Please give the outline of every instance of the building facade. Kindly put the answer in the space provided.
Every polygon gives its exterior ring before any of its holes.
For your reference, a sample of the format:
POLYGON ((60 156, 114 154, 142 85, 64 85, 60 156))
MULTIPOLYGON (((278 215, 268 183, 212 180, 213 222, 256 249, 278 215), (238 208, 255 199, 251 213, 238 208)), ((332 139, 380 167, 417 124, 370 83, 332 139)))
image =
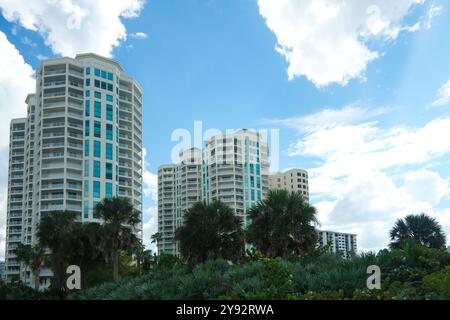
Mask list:
POLYGON ((178 248, 174 236, 175 230, 183 224, 183 216, 185 211, 198 201, 211 202, 215 200, 220 200, 234 210, 235 214, 242 219, 244 226, 248 225, 247 210, 266 197, 268 192, 268 177, 269 165, 267 144, 258 133, 246 130, 241 130, 235 133, 215 136, 207 140, 203 150, 195 148, 184 151, 180 155, 180 163, 173 165, 164 165, 159 167, 158 174, 158 231, 161 236, 161 240, 158 244, 158 253, 178 254, 178 248))
MULTIPOLYGON (((36 72, 36 93, 28 96, 26 100, 28 107, 27 118, 12 120, 11 125, 10 158, 10 171, 9 175, 6 250, 7 254, 5 275, 7 282, 18 276, 32 285, 33 278, 28 271, 17 263, 13 252, 17 243, 36 244, 36 228, 41 216, 52 211, 68 210, 79 212, 81 222, 102 222, 95 214, 94 208, 101 199, 116 196, 130 198, 136 209, 142 214, 142 91, 134 79, 125 74, 120 64, 113 60, 94 54, 81 54, 73 58, 61 58, 45 60, 36 72)), ((140 233, 142 229, 142 225, 136 227, 136 232, 140 233)), ((46 281, 45 274, 42 281, 46 281)))
POLYGON ((355 234, 334 232, 332 231, 318 231, 319 237, 318 245, 323 247, 330 244, 329 253, 332 254, 341 254, 346 258, 353 254, 357 252, 357 235, 355 234))
POLYGON ((309 203, 309 186, 308 171, 301 169, 291 169, 283 172, 276 173, 269 175, 269 188, 272 190, 277 190, 284 189, 290 192, 299 192, 309 203))

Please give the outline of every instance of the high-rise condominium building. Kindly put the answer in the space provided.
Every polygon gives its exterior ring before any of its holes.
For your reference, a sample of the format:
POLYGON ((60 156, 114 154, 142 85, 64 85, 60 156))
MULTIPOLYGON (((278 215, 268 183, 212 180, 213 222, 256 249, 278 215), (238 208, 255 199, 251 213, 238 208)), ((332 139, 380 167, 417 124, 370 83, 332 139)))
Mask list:
POLYGON ((298 169, 291 169, 284 172, 280 172, 269 175, 269 188, 272 190, 283 189, 287 190, 291 192, 298 192, 302 194, 307 201, 309 201, 309 190, 308 173, 306 170, 298 169))
MULTIPOLYGON (((33 244, 37 242, 36 227, 42 216, 51 211, 68 210, 79 212, 79 220, 85 222, 102 222, 93 210, 101 199, 116 196, 129 198, 137 210, 142 212, 142 90, 133 78, 126 75, 120 64, 113 60, 89 53, 78 55, 74 58, 61 58, 45 60, 36 72, 36 93, 27 97, 28 112, 26 118, 11 120, 9 167, 7 226, 5 275, 7 281, 20 277, 31 284, 32 278, 29 271, 19 265, 15 259, 14 250, 19 243, 33 244)), ((138 225, 135 232, 141 233, 142 226, 138 225)))
POLYGON ((325 246, 330 244, 329 252, 333 254, 337 253, 341 254, 345 257, 349 257, 350 254, 357 252, 357 235, 355 234, 334 232, 332 231, 318 231, 319 235, 319 246, 325 246))
POLYGON ((269 165, 267 144, 258 133, 246 130, 241 130, 235 133, 215 136, 206 141, 205 148, 201 150, 196 148, 187 150, 180 155, 180 164, 160 166, 158 172, 158 231, 161 236, 161 240, 158 244, 158 253, 165 253, 178 254, 178 248, 173 236, 176 228, 182 225, 184 212, 191 207, 195 202, 202 201, 210 202, 216 200, 220 200, 232 208, 237 216, 241 217, 244 225, 248 225, 247 210, 261 200, 265 198, 268 192, 268 177, 269 165))

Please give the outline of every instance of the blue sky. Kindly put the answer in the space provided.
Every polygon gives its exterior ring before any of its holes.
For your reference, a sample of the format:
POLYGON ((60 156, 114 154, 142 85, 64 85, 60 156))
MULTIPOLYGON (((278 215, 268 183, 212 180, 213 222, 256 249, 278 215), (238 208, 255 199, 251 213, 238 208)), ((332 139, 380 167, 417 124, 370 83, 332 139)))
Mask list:
MULTIPOLYGON (((361 250, 378 249, 386 246, 388 230, 395 220, 409 213, 425 212, 437 218, 450 235, 449 180, 450 146, 448 140, 449 124, 450 78, 450 16, 448 2, 441 0, 361 0, 283 0, 277 1, 259 0, 149 0, 145 2, 138 0, 112 1, 110 7, 101 1, 70 1, 64 5, 46 1, 0 1, 0 32, 6 36, 1 42, 4 65, 9 72, 0 77, 2 88, 0 110, 8 115, 1 125, 6 126, 11 117, 21 115, 24 109, 21 103, 30 87, 30 72, 40 65, 40 59, 91 51, 110 56, 119 61, 127 72, 141 84, 144 92, 144 146, 147 151, 145 214, 145 242, 156 230, 155 175, 158 165, 171 161, 171 151, 176 143, 170 140, 174 129, 183 128, 193 132, 194 121, 202 121, 204 129, 272 128, 280 130, 280 169, 299 167, 311 170, 311 200, 319 208, 319 218, 323 228, 358 233, 361 250), (67 20, 74 18, 75 27, 68 27, 67 20)), ((5 163, 8 137, 2 137, 0 148, 1 159, 5 163)), ((6 188, 0 189, 2 209, 6 206, 6 188)), ((0 230, 4 227, 5 213, 1 212, 0 230)))

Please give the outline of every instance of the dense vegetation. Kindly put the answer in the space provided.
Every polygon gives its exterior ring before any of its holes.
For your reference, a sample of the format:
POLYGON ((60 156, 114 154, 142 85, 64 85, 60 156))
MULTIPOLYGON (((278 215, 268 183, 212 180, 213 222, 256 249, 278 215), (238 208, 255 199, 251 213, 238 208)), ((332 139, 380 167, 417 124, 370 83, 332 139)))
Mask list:
MULTIPOLYGON (((302 199, 301 194, 278 191, 269 193, 269 197, 250 210, 251 224, 244 230, 240 219, 223 203, 198 203, 186 212, 184 227, 179 228, 176 235, 181 251, 181 258, 168 255, 154 256, 136 239, 128 226, 138 221, 130 205, 121 199, 105 200, 97 207, 97 212, 105 221, 104 225, 79 223, 70 212, 51 214, 41 221, 38 234, 41 241, 40 246, 52 250, 43 257, 41 247, 21 247, 18 252, 20 259, 32 269, 38 270, 46 263, 55 271, 54 283, 58 284, 63 282, 60 271, 68 264, 77 264, 84 267, 82 290, 69 295, 68 299, 296 299, 301 300, 324 299, 450 299, 450 255, 445 248, 445 236, 440 225, 433 219, 425 215, 410 216, 397 221, 390 232, 391 242, 389 248, 376 253, 354 254, 347 258, 338 253, 330 256, 328 247, 317 248, 316 210, 302 199), (371 290, 367 289, 367 268, 373 264, 381 268, 381 290, 371 290), (252 245, 250 250, 244 251, 246 242, 252 245)), ((38 292, 19 283, 10 285, 0 284, 0 299, 39 299, 66 298, 65 294, 54 288, 47 292, 38 292)), ((151 239, 156 242, 161 240, 161 234, 154 234, 151 239)))

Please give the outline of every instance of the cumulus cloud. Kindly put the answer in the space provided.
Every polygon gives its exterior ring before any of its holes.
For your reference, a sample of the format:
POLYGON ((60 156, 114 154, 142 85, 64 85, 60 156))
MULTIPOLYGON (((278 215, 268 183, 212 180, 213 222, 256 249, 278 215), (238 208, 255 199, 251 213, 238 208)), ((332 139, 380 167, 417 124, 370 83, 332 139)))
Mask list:
POLYGON ((402 126, 391 128, 382 128, 374 118, 360 116, 366 108, 354 106, 350 113, 348 107, 332 111, 326 110, 303 117, 281 120, 283 124, 298 131, 299 137, 292 145, 289 151, 292 157, 311 157, 317 165, 309 169, 311 198, 317 200, 315 204, 319 210, 319 219, 323 229, 358 233, 360 249, 377 250, 386 246, 389 240, 388 233, 396 219, 412 214, 423 212, 435 216, 450 235, 450 224, 443 215, 437 213, 439 206, 449 193, 448 180, 432 169, 417 169, 450 153, 450 144, 440 137, 450 135, 450 118, 441 118, 435 119, 418 128, 402 126), (321 126, 318 119, 325 120, 321 126))
POLYGON ((149 36, 146 33, 142 32, 135 32, 137 33, 133 33, 132 32, 131 37, 138 39, 145 39, 149 36))
POLYGON ((112 0, 108 1, 98 0, 38 0, 34 1, 20 0, 0 0, 0 5, 4 17, 10 22, 16 22, 25 29, 36 31, 44 37, 46 45, 50 46, 54 53, 66 56, 72 56, 81 52, 92 52, 111 57, 113 47, 118 47, 127 37, 126 29, 121 19, 138 17, 144 5, 144 0, 112 0))
MULTIPOLYGON (((4 237, 5 233, 7 198, 7 179, 9 146, 9 126, 11 118, 26 117, 26 107, 25 100, 28 93, 34 92, 33 68, 26 63, 21 55, 14 45, 9 42, 5 34, 0 31, 0 51, 2 54, 0 61, 0 113, 2 116, 0 119, 0 238, 4 237)), ((4 256, 4 242, 0 244, 0 261, 4 256)))
POLYGON ((450 102, 450 78, 438 91, 437 95, 434 102, 432 104, 433 107, 442 107, 447 106, 450 102))
POLYGON ((318 87, 324 86, 334 83, 346 85, 350 79, 363 77, 367 66, 370 62, 379 57, 381 53, 370 49, 367 44, 371 41, 391 41, 396 39, 401 32, 412 32, 418 30, 422 25, 421 21, 411 25, 406 25, 402 22, 415 5, 422 5, 426 0, 400 0, 396 1, 386 0, 306 0, 302 1, 292 0, 258 0, 259 10, 269 29, 276 35, 278 43, 276 50, 283 55, 288 63, 288 73, 289 79, 300 76, 305 76, 318 87))
POLYGON ((158 221, 157 208, 155 205, 154 207, 150 207, 145 209, 144 212, 144 219, 145 221, 143 227, 144 241, 143 241, 145 246, 150 249, 154 251, 155 251, 156 247, 156 243, 152 243, 151 236, 154 234, 158 231, 158 221))

